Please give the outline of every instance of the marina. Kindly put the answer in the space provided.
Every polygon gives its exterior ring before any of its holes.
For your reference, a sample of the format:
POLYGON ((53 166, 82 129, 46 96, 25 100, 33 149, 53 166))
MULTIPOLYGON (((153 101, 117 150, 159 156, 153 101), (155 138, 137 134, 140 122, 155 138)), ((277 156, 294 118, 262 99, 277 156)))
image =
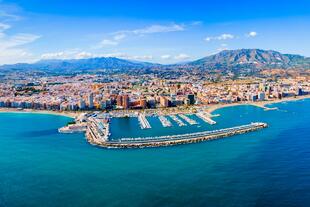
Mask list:
MULTIPOLYGON (((101 135, 98 136, 96 133, 96 130, 87 130, 87 135, 86 133, 87 138, 90 143, 104 147, 111 148, 134 148, 153 147, 168 146, 180 144, 193 143, 204 141, 217 139, 245 133, 258 130, 264 128, 268 126, 266 123, 257 122, 249 124, 233 127, 218 130, 206 131, 176 135, 159 136, 149 137, 125 138, 121 138, 118 140, 100 139, 101 135)), ((90 125, 90 129, 94 126, 90 125)))
POLYGON ((160 116, 158 117, 163 127, 171 127, 172 125, 172 123, 164 116, 160 116))
POLYGON ((209 117, 208 114, 207 114, 204 112, 200 112, 196 114, 199 118, 208 123, 212 125, 216 124, 216 122, 209 117))
POLYGON ((141 129, 150 129, 151 127, 151 126, 147 119, 146 120, 146 116, 143 114, 139 114, 138 117, 139 122, 141 129))
POLYGON ((180 117, 185 120, 185 121, 191 125, 197 125, 198 124, 197 121, 194 120, 183 114, 180 114, 179 117, 180 117))
POLYGON ((181 127, 186 126, 186 124, 180 119, 175 115, 170 115, 170 119, 171 118, 181 127))

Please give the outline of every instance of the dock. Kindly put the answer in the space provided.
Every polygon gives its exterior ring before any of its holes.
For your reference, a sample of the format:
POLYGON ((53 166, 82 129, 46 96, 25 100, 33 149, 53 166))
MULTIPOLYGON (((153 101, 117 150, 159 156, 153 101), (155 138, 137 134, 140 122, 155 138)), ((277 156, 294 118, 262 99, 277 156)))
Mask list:
POLYGON ((109 129, 109 123, 105 123, 100 119, 94 118, 92 117, 88 119, 86 134, 86 138, 87 137, 89 142, 96 144, 109 141, 108 140, 110 135, 111 135, 109 129))
POLYGON ((203 112, 200 112, 196 114, 199 118, 208 123, 212 125, 216 124, 216 122, 209 117, 208 114, 207 114, 203 112))
POLYGON ((74 124, 62 127, 58 129, 58 132, 61 133, 82 133, 86 132, 87 126, 87 124, 83 123, 79 123, 81 124, 74 124))
POLYGON ((150 129, 151 127, 151 126, 146 118, 144 114, 139 114, 138 117, 138 119, 141 129, 150 129))
POLYGON ((172 123, 164 116, 160 116, 158 117, 163 127, 171 127, 172 125, 172 123))
POLYGON ((185 126, 187 125, 180 119, 175 115, 170 115, 170 116, 180 127, 185 126))
POLYGON ((197 121, 194 120, 183 114, 180 114, 179 117, 180 117, 185 120, 185 121, 191 125, 197 125, 198 124, 197 121))
POLYGON ((108 140, 103 141, 99 142, 91 136, 97 136, 92 133, 87 133, 87 138, 90 143, 98 145, 102 147, 111 148, 134 148, 155 147, 168 146, 180 144, 195 143, 203 141, 207 141, 212 140, 233 136, 234 135, 247 133, 252 131, 256 131, 260 129, 266 128, 268 126, 266 123, 256 122, 245 125, 228 128, 210 131, 206 131, 177 135, 158 136, 152 137, 123 138, 114 141, 108 140))

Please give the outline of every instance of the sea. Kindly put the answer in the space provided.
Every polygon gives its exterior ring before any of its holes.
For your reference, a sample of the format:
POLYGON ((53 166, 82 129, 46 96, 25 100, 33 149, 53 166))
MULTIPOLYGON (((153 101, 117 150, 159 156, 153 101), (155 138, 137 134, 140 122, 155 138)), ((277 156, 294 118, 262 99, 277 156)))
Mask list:
POLYGON ((0 113, 0 207, 22 206, 27 207, 71 206, 75 207, 84 206, 144 206, 192 206, 229 207, 233 206, 248 207, 271 206, 310 206, 310 99, 286 102, 269 105, 271 107, 278 107, 280 110, 265 111, 261 108, 245 105, 223 108, 212 112, 220 116, 212 118, 218 123, 211 126, 193 115, 190 117, 198 121, 199 125, 179 127, 175 122, 171 128, 163 128, 157 117, 147 117, 153 129, 141 130, 136 118, 111 119, 111 139, 117 139, 121 137, 138 137, 171 134, 178 134, 236 126, 258 121, 268 123, 269 127, 258 131, 226 138, 198 143, 156 148, 130 149, 106 149, 90 145, 83 134, 59 134, 57 129, 69 122, 71 118, 55 115, 24 113, 0 113))

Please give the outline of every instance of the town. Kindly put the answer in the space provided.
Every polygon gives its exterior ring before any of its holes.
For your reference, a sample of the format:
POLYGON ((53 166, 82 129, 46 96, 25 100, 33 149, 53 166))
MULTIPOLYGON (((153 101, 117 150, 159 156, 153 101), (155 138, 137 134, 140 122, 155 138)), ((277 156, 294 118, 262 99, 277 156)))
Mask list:
POLYGON ((54 76, 27 76, 2 78, 0 84, 0 107, 9 108, 62 111, 93 111, 97 110, 108 111, 113 111, 151 109, 162 109, 176 107, 204 106, 214 104, 224 104, 244 102, 254 102, 276 100, 289 97, 308 95, 310 92, 310 75, 292 77, 270 78, 245 77, 234 80, 223 79, 215 81, 208 78, 200 78, 200 74, 196 76, 192 73, 172 78, 165 78, 152 74, 137 75, 121 74, 110 75, 92 74, 80 74, 69 76, 64 75, 54 76))

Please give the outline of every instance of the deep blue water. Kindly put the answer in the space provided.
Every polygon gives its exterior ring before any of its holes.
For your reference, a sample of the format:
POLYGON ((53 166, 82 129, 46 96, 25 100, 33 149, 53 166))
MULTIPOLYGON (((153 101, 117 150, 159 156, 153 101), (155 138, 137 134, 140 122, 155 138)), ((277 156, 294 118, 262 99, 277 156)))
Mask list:
MULTIPOLYGON (((233 126, 254 121, 263 121, 269 123, 269 128, 255 132, 236 136, 229 138, 201 143, 158 148, 119 150, 103 149, 89 145, 82 134, 63 135, 57 133, 57 128, 63 125, 71 119, 65 117, 49 115, 5 113, 0 113, 0 206, 138 206, 282 206, 310 206, 310 99, 301 101, 276 104, 281 110, 275 111, 267 111, 251 106, 242 106, 226 108, 214 111, 222 115, 214 119, 219 123, 213 127, 202 123, 200 128, 194 127, 164 129, 151 118, 153 129, 147 132, 151 134, 161 134, 163 129, 169 133, 181 133, 194 130, 210 129, 233 126)), ((139 129, 135 120, 112 120, 112 132, 115 137, 125 134, 141 136, 146 132, 139 129), (127 121, 129 125, 122 123, 127 121)))

